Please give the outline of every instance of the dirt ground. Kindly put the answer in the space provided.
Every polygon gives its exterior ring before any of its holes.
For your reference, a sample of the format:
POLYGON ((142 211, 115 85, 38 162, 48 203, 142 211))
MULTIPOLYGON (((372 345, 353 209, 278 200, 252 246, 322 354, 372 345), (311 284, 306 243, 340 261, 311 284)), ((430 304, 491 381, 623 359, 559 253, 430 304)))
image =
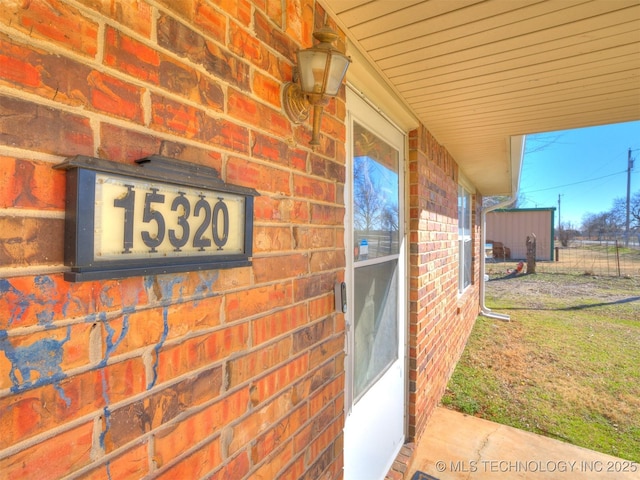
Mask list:
MULTIPOLYGON (((486 271, 489 276, 487 284, 487 294, 493 296, 497 299, 519 296, 523 301, 530 299, 534 304, 539 296, 563 298, 567 301, 588 300, 592 303, 597 300, 605 301, 609 303, 628 300, 635 297, 640 307, 640 277, 625 277, 578 274, 540 273, 533 275, 509 273, 516 268, 516 262, 487 265, 486 271)), ((640 310, 638 319, 640 322, 640 310)))

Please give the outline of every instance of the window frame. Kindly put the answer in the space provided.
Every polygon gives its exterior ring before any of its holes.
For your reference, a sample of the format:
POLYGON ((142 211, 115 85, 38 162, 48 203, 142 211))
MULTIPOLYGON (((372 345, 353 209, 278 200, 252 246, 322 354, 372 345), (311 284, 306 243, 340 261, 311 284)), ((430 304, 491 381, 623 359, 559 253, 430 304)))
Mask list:
POLYGON ((473 198, 471 192, 462 185, 458 184, 458 258, 459 262, 458 271, 458 294, 463 294, 465 290, 473 284, 472 265, 473 267, 473 239, 472 206, 473 198))

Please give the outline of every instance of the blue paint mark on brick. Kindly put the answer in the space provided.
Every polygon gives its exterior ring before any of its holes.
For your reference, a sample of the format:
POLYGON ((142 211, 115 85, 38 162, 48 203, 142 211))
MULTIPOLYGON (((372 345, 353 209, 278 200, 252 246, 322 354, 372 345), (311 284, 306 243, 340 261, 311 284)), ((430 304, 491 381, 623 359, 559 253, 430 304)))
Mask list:
POLYGON ((48 338, 41 339, 28 346, 14 347, 9 338, 6 330, 0 330, 0 348, 11 363, 11 369, 9 373, 12 384, 11 391, 16 393, 44 385, 53 384, 63 400, 69 406, 71 401, 64 393, 59 384, 66 376, 61 367, 63 352, 63 346, 71 337, 71 326, 67 326, 66 338, 59 340, 48 338))
POLYGON ((168 308, 164 306, 163 311, 163 332, 161 337, 159 341, 154 348, 155 354, 155 358, 153 366, 153 377, 147 386, 147 390, 151 389, 155 384, 157 380, 157 370, 159 358, 159 351, 162 347, 168 335, 169 330, 168 317, 168 308))
POLYGON ((106 320, 106 316, 103 311, 103 319, 105 327, 107 331, 106 346, 106 350, 105 355, 99 365, 101 367, 106 365, 111 354, 120 344, 126 336, 128 332, 129 328, 129 316, 125 315, 123 319, 122 328, 119 335, 118 339, 114 343, 113 339, 116 332, 106 320))
POLYGON ((10 316, 8 322, 9 327, 16 320, 20 321, 26 310, 33 301, 33 296, 26 296, 12 285, 7 279, 0 279, 0 295, 4 298, 8 299, 12 306, 10 310, 10 316))
POLYGON ((212 292, 214 283, 218 280, 219 276, 219 272, 217 271, 211 276, 200 274, 201 281, 197 287, 195 293, 196 295, 203 296, 210 292, 212 292))
POLYGON ((54 388, 58 393, 60 397, 65 403, 67 407, 71 407, 71 399, 67 396, 62 388, 58 383, 54 383, 54 388))
POLYGON ((113 298, 109 295, 109 291, 111 287, 112 286, 106 286, 101 290, 100 295, 100 300, 104 305, 108 307, 112 307, 113 305, 113 298))
MULTIPOLYGON (((39 298, 44 299, 38 302, 42 306, 46 307, 55 305, 57 301, 57 293, 54 281, 49 276, 37 276, 34 280, 34 285, 40 292, 39 298)), ((53 309, 46 309, 36 313, 36 317, 40 325, 50 326, 54 319, 54 313, 53 309)))
POLYGON ((105 450, 105 439, 106 435, 110 428, 110 419, 111 413, 109 409, 110 400, 108 391, 109 387, 106 378, 106 374, 103 368, 100 373, 101 375, 102 391, 102 395, 105 406, 103 410, 103 416, 105 423, 104 428, 99 437, 99 443, 102 449, 105 450))

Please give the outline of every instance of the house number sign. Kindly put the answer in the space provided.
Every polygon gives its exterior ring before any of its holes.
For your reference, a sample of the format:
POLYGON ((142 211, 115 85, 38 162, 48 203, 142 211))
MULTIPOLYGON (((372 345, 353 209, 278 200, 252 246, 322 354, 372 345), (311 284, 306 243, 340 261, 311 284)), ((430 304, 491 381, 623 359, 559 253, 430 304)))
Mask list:
POLYGON ((138 161, 136 166, 121 164, 91 157, 77 156, 56 167, 67 170, 67 197, 65 229, 65 263, 72 270, 64 275, 68 281, 79 281, 217 268, 228 268, 250 264, 252 241, 253 198, 258 194, 255 190, 227 184, 220 180, 215 169, 159 156, 152 156, 138 161))

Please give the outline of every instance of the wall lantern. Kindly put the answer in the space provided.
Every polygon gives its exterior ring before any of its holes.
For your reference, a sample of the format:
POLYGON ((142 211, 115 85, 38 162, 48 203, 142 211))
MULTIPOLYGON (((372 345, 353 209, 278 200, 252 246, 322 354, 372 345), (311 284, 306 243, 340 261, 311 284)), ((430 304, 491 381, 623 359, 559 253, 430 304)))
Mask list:
POLYGON ((309 117, 309 109, 313 105, 313 132, 310 145, 319 145, 318 137, 322 112, 330 97, 336 96, 342 83, 351 59, 336 49, 332 44, 338 37, 336 33, 326 25, 312 35, 320 42, 312 48, 297 51, 298 64, 293 81, 285 84, 283 90, 283 104, 285 112, 291 121, 297 124, 304 122, 309 117))

